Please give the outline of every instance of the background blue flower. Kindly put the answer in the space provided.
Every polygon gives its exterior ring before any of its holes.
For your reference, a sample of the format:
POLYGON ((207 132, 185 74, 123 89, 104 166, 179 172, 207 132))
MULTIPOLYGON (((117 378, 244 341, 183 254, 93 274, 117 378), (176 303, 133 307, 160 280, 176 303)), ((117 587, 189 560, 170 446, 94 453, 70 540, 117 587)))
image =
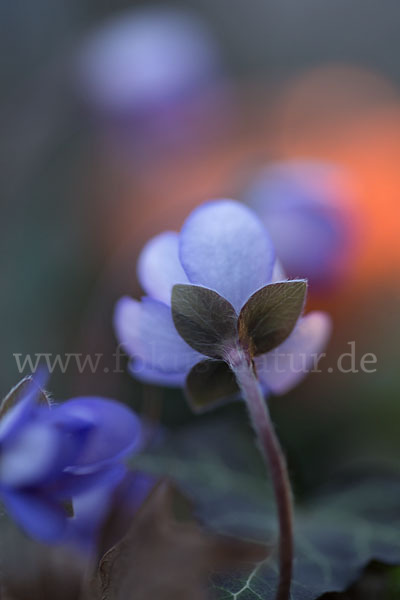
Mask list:
POLYGON ((125 477, 127 471, 121 459, 140 448, 142 427, 139 418, 129 409, 115 401, 98 397, 86 397, 76 398, 59 405, 37 401, 44 396, 39 387, 32 379, 28 378, 19 385, 14 393, 16 398, 14 406, 10 407, 0 422, 0 496, 8 511, 26 532, 35 538, 47 542, 62 541, 75 536, 70 532, 74 525, 74 518, 70 519, 66 509, 66 502, 71 501, 79 507, 80 499, 88 493, 98 493, 97 510, 104 513, 105 506, 101 499, 107 489, 109 494, 125 477))
POLYGON ((264 223, 274 243, 278 255, 287 273, 292 277, 302 276, 307 278, 311 286, 321 288, 333 288, 338 282, 343 281, 354 250, 355 227, 351 225, 353 193, 345 174, 338 166, 316 161, 298 160, 273 164, 256 175, 245 194, 245 198, 264 223))

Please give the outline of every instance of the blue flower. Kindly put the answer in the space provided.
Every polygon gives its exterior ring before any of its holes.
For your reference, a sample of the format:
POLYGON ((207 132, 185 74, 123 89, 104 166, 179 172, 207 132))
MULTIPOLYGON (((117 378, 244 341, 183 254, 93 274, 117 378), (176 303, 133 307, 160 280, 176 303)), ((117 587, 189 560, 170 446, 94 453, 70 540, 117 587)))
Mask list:
POLYGON ((68 501, 79 504, 79 498, 90 491, 115 488, 127 474, 122 460, 127 454, 137 451, 141 443, 141 423, 137 416, 128 408, 111 400, 98 397, 84 397, 72 399, 59 405, 43 402, 44 394, 33 379, 29 378, 22 381, 3 402, 4 415, 0 421, 0 498, 10 514, 28 534, 37 539, 47 542, 63 541, 71 537, 71 524, 74 520, 69 518, 65 507, 68 501))
POLYGON ((194 132, 200 133, 206 117, 217 113, 222 121, 224 117, 221 110, 229 101, 218 49, 210 33, 201 21, 184 10, 153 8, 125 11, 107 21, 90 35, 83 45, 77 67, 78 91, 90 106, 112 126, 113 133, 130 131, 125 140, 131 144, 139 137, 142 145, 150 143, 147 138, 178 141, 194 132), (132 125, 136 134, 132 137, 132 125))
POLYGON ((350 225, 350 214, 352 193, 344 175, 341 170, 329 164, 306 161, 289 161, 272 165, 259 173, 245 194, 245 198, 249 204, 257 213, 270 234, 281 262, 289 275, 306 277, 312 287, 326 288, 332 286, 342 279, 348 265, 353 236, 350 225))
MULTIPOLYGON (((255 214, 245 206, 230 200, 220 200, 207 203, 193 211, 186 221, 180 233, 165 232, 150 240, 141 253, 138 263, 138 276, 142 286, 148 295, 139 301, 126 297, 120 299, 115 309, 114 322, 117 337, 132 359, 131 372, 142 381, 173 386, 183 386, 195 366, 209 358, 186 343, 175 327, 171 309, 171 295, 174 284, 194 285, 212 289, 230 303, 237 315, 251 296, 266 285, 286 279, 276 259, 273 245, 264 226, 255 214)), ((330 332, 330 319, 325 313, 312 312, 300 318, 289 337, 277 348, 254 359, 258 376, 265 390, 279 394, 284 393, 298 382, 310 368, 316 355, 324 347, 330 332)))

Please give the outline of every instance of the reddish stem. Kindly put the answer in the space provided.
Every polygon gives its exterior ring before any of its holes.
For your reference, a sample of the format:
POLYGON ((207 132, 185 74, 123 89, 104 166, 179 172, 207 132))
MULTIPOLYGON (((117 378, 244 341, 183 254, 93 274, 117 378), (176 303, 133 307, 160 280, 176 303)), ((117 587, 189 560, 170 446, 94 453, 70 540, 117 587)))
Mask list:
POLYGON ((257 436, 260 448, 269 467, 274 490, 278 514, 280 535, 279 540, 279 562, 280 568, 278 589, 275 600, 289 600, 293 563, 293 514, 291 489, 286 462, 270 418, 269 410, 249 356, 241 349, 236 349, 231 351, 228 358, 231 367, 235 374, 248 408, 252 424, 257 436))

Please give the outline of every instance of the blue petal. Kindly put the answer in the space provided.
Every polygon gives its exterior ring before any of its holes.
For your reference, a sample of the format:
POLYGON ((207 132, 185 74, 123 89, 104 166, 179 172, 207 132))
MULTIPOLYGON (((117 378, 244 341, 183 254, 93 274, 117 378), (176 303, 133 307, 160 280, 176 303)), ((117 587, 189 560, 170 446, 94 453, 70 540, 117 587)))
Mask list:
POLYGON ((180 260, 191 283, 203 285, 216 291, 230 302, 238 312, 253 292, 270 282, 275 258, 273 246, 263 225, 253 212, 239 203, 229 200, 221 200, 208 203, 195 210, 186 221, 180 234, 180 260))
POLYGON ((179 283, 190 283, 179 260, 178 239, 178 233, 167 231, 151 239, 144 247, 139 257, 137 270, 140 283, 148 295, 169 305, 171 302, 171 291, 174 284, 179 283))
POLYGON ((21 493, 8 491, 6 492, 2 491, 2 498, 7 509, 16 522, 32 537, 44 542, 54 542, 62 540, 66 531, 67 521, 67 516, 62 506, 57 504, 52 500, 33 493, 21 493))
POLYGON ((53 484, 46 487, 46 492, 52 497, 59 499, 65 499, 78 496, 87 492, 94 488, 106 485, 116 485, 122 478, 127 468, 121 463, 111 463, 110 466, 106 466, 89 473, 83 473, 71 471, 63 472, 57 480, 53 484))
POLYGON ((129 362, 129 372, 137 379, 145 383, 160 385, 170 387, 183 387, 188 371, 170 372, 165 372, 149 367, 140 360, 136 359, 129 362))
POLYGON ((271 280, 272 283, 289 280, 288 279, 288 278, 279 259, 276 259, 273 269, 271 280))
POLYGON ((58 465, 59 460, 62 456, 63 449, 59 433, 48 423, 35 421, 25 425, 19 433, 15 435, 3 446, 0 461, 0 481, 2 485, 16 487, 23 487, 36 485, 45 481, 55 473, 60 472, 58 465))
POLYGON ((291 335, 279 347, 268 353, 255 358, 255 362, 258 376, 265 387, 277 395, 284 394, 295 386, 313 369, 316 358, 323 350, 327 343, 331 332, 331 319, 326 313, 314 311, 299 320, 291 335))
POLYGON ((193 350, 179 335, 173 322, 170 307, 158 301, 146 297, 141 302, 125 297, 118 301, 115 311, 114 320, 115 328, 119 341, 130 356, 136 357, 151 370, 165 374, 186 372, 197 362, 201 359, 201 355, 193 350))
POLYGON ((96 546, 101 528, 111 508, 112 500, 116 485, 115 483, 105 484, 102 486, 90 488, 83 494, 74 499, 74 516, 69 523, 68 539, 72 542, 78 545, 83 549, 90 552, 94 550, 96 546))
POLYGON ((121 457, 134 450, 140 445, 141 425, 139 418, 126 406, 108 399, 97 397, 82 397, 69 400, 53 410, 58 411, 59 418, 65 418, 75 417, 89 424, 92 428, 82 452, 76 461, 74 467, 98 467, 102 464, 121 457))
POLYGON ((96 474, 96 480, 86 475, 86 479, 91 479, 91 485, 80 489, 78 493, 73 496, 74 517, 68 521, 69 529, 68 537, 72 542, 77 543, 84 549, 89 550, 93 550, 102 525, 110 510, 114 493, 117 487, 125 477, 127 470, 123 465, 119 464, 108 470, 102 472, 101 477, 96 474))

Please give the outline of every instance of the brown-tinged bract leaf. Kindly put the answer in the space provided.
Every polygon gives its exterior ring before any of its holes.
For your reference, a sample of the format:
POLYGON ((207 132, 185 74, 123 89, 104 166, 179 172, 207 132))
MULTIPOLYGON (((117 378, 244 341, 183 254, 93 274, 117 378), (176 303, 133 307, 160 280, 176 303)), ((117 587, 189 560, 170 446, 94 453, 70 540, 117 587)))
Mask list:
POLYGON ((267 285, 253 294, 243 307, 240 313, 238 322, 239 336, 241 344, 248 348, 251 356, 255 356, 266 353, 278 346, 289 336, 302 312, 304 306, 307 288, 306 280, 291 280, 267 285))
POLYGON ((206 600, 208 596, 206 590, 208 577, 210 573, 219 569, 232 568, 246 562, 255 562, 265 559, 268 553, 266 547, 260 544, 214 535, 205 531, 197 524, 186 519, 181 521, 174 512, 174 503, 176 499, 176 491, 168 482, 164 481, 157 485, 135 517, 129 530, 123 539, 105 554, 99 565, 99 582, 101 590, 101 600, 147 600, 155 598, 161 600, 206 600))
POLYGON ((203 354, 212 358, 222 358, 224 347, 237 337, 237 315, 232 305, 215 291, 200 286, 179 284, 173 287, 172 294, 172 315, 176 329, 183 339, 193 348, 203 354))
POLYGON ((185 390, 188 402, 194 412, 198 413, 202 413, 212 409, 235 396, 240 391, 234 374, 228 365, 224 361, 207 359, 196 364, 191 370, 187 376, 185 390))
POLYGON ((7 412, 20 401, 24 393, 26 393, 32 389, 32 392, 36 387, 37 391, 37 403, 51 406, 47 395, 44 390, 42 390, 31 376, 27 376, 14 386, 2 401, 0 407, 0 419, 4 417, 7 412))

